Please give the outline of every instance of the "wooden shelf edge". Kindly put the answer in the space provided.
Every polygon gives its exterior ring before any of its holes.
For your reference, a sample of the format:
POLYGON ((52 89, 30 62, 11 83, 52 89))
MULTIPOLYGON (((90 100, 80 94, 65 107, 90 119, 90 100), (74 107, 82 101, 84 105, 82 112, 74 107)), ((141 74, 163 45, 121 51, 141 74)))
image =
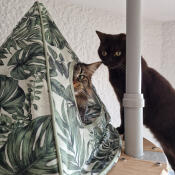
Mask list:
MULTIPOLYGON (((116 164, 111 170, 108 174, 109 175, 164 175, 168 174, 166 168, 167 165, 165 164, 157 164, 156 162, 141 160, 131 157, 127 155, 122 151, 122 153, 119 159, 119 160, 116 164)), ((162 152, 162 150, 154 145, 154 144, 146 139, 145 138, 143 143, 144 145, 144 151, 162 152)), ((124 147, 123 145, 123 149, 124 151, 124 147)))

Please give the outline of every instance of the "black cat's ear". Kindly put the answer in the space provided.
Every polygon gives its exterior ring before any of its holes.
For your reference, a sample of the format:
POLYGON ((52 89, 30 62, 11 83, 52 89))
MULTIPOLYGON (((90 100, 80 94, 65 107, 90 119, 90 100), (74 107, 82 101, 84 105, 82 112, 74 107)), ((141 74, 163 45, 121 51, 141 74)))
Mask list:
POLYGON ((92 63, 88 65, 88 69, 90 74, 92 75, 99 67, 102 63, 101 61, 93 63, 92 63))
POLYGON ((126 34, 122 33, 121 32, 120 37, 122 41, 126 41, 126 34))
POLYGON ((98 31, 96 31, 96 33, 98 36, 100 40, 100 41, 104 41, 106 37, 106 34, 98 31))

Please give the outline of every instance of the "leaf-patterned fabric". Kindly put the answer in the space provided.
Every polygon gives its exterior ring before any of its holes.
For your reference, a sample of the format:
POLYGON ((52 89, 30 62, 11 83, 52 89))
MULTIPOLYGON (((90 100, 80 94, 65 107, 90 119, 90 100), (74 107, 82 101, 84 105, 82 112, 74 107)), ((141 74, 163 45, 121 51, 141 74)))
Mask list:
POLYGON ((72 83, 73 67, 79 60, 66 41, 51 18, 45 7, 40 3, 36 2, 33 6, 25 15, 15 28, 7 39, 0 48, 0 175, 84 175, 106 174, 117 160, 120 155, 121 147, 121 140, 117 131, 109 122, 110 118, 103 104, 94 90, 94 97, 90 99, 88 109, 86 115, 91 122, 87 126, 82 123, 79 116, 72 83))

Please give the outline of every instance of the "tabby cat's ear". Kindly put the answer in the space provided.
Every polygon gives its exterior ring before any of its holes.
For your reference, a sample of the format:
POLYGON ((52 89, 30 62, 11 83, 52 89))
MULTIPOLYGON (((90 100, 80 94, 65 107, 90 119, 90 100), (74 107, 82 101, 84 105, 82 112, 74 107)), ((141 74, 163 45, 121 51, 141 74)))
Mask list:
POLYGON ((100 41, 104 41, 106 37, 106 34, 98 31, 96 31, 96 33, 98 36, 100 40, 100 41))
POLYGON ((88 69, 90 74, 92 75, 98 68, 102 63, 101 60, 100 62, 96 62, 88 65, 88 69))

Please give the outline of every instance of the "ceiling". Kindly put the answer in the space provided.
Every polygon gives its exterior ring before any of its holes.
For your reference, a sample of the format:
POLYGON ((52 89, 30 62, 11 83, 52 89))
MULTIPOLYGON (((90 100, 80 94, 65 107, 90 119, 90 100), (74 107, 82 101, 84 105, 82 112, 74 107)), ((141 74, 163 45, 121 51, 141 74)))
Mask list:
MULTIPOLYGON (((142 0, 143 4, 142 6, 143 12, 144 13, 142 13, 145 18, 154 20, 163 21, 175 21, 175 0, 142 0)), ((116 14, 125 15, 126 11, 126 0, 69 0, 73 3, 78 4, 89 7, 97 8, 105 10, 108 10, 116 14)))

